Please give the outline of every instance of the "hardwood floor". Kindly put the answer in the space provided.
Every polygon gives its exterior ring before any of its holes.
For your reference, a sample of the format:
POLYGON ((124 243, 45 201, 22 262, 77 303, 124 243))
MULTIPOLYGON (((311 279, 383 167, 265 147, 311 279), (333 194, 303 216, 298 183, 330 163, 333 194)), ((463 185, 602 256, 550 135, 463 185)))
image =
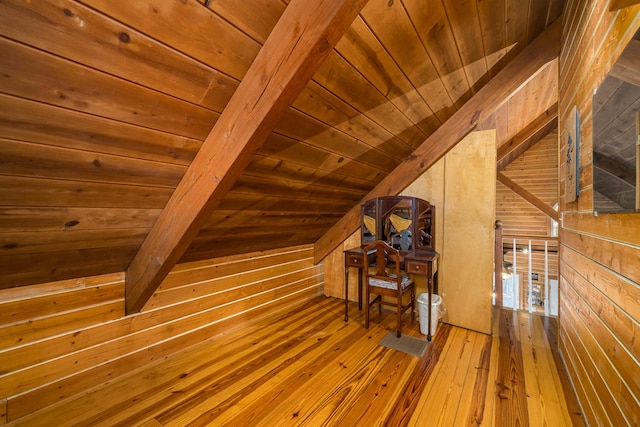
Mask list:
MULTIPOLYGON (((255 426, 377 425, 386 426, 533 425, 584 425, 557 353, 557 320, 504 310, 496 311, 493 337, 444 324, 440 325, 432 342, 422 358, 380 346, 378 342, 395 327, 393 314, 385 313, 382 324, 376 323, 376 312, 369 330, 363 328, 363 314, 352 304, 348 324, 343 321, 343 301, 321 297, 289 312, 258 320, 251 325, 229 332, 195 348, 185 350, 150 367, 133 372, 126 378, 99 385, 88 393, 18 420, 14 425, 92 425, 194 426, 205 425, 255 426)), ((411 326, 408 316, 403 333, 421 337, 418 322, 411 326)))

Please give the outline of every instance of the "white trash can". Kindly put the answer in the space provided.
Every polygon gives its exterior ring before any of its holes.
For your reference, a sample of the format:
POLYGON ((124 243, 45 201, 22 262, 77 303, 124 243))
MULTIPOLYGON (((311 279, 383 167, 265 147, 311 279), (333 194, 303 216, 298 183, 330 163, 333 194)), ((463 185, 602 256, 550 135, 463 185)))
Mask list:
MULTIPOLYGON (((428 335, 428 293, 420 293, 417 298, 420 327, 420 332, 424 335, 428 335)), ((441 296, 432 294, 431 309, 431 336, 435 335, 439 319, 444 315, 445 311, 443 302, 441 296)))

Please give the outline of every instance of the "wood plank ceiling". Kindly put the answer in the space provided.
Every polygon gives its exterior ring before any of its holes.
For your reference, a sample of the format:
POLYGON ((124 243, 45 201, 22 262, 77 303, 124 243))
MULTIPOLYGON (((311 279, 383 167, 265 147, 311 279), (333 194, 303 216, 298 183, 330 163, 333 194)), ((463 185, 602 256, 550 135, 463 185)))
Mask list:
MULTIPOLYGON (((126 270, 288 4, 281 0, 184 0, 117 2, 106 0, 5 0, 0 7, 0 289, 55 280, 126 270)), ((561 15, 565 0, 370 0, 264 142, 185 252, 181 262, 315 242, 561 15)), ((557 63, 536 76, 480 126, 498 128, 499 143, 506 143, 557 102, 557 63)))

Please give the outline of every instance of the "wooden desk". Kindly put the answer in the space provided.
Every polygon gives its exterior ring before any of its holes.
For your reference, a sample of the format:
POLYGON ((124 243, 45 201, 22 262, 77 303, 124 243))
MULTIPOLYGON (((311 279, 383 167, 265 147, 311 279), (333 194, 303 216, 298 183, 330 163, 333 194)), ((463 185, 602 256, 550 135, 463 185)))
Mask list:
MULTIPOLYGON (((427 277, 427 289, 429 301, 428 314, 428 333, 427 337, 430 342, 431 338, 431 295, 438 292, 437 277, 437 260, 439 255, 437 252, 417 251, 412 252, 401 253, 402 261, 405 265, 400 267, 408 274, 427 277)), ((364 255, 362 247, 349 249, 344 251, 345 273, 345 321, 348 321, 348 288, 349 268, 353 267, 358 269, 358 309, 362 311, 362 288, 364 273, 364 255)), ((375 252, 371 252, 369 255, 371 264, 375 257, 375 252)))

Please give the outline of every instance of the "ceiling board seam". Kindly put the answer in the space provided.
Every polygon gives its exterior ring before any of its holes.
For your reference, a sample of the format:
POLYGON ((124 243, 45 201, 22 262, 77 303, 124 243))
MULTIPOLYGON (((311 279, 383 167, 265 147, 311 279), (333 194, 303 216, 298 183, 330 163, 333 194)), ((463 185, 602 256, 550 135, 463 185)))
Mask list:
MULTIPOLYGON (((446 0, 440 0, 443 6, 444 12, 448 22, 451 29, 452 36, 455 42, 458 54, 467 83, 467 87, 469 88, 469 93, 473 96, 479 89, 475 91, 474 86, 478 83, 472 84, 466 65, 461 53, 460 45, 458 39, 454 30, 454 26, 447 12, 446 4, 445 6, 444 1, 446 0)), ((478 19, 477 23, 480 29, 480 25, 477 7, 475 7, 476 13, 475 15, 478 19)), ((484 57, 485 63, 486 66, 486 57, 484 57)), ((487 73, 485 73, 485 77, 489 71, 487 69, 487 73)), ((458 1, 460 0, 453 0, 458 1)), ((475 0, 474 3, 475 6, 475 0)))
MULTIPOLYGON (((378 146, 369 144, 365 141, 348 133, 337 127, 319 120, 318 119, 303 111, 293 107, 291 108, 313 121, 327 126, 332 133, 338 133, 365 145, 371 149, 385 156, 389 156, 389 154, 379 149, 378 146)), ((324 148, 323 146, 313 142, 309 142, 311 138, 315 137, 315 135, 310 138, 297 140, 301 143, 331 153, 336 153, 336 151, 324 148)), ((290 139, 296 139, 296 138, 288 135, 277 127, 273 130, 273 134, 277 134, 290 139)), ((394 158, 399 161, 403 161, 403 158, 399 156, 394 158)), ((339 154, 344 157, 348 157, 344 154, 339 154)), ((352 161, 357 159, 349 157, 352 161)), ((373 165, 372 166, 377 167, 373 165)))
MULTIPOLYGON (((437 118, 441 125, 444 122, 437 116, 437 112, 435 110, 424 97, 411 79, 389 50, 389 49, 378 36, 371 26, 371 25, 365 18, 361 16, 363 22, 384 50, 413 89, 414 92, 419 96, 428 108, 432 116, 437 118)), ((415 28, 415 26, 408 13, 402 1, 400 4, 404 11, 416 34, 418 34, 415 28)), ((422 46, 434 69, 437 74, 437 69, 433 66, 433 62, 431 57, 421 41, 420 37, 418 37, 422 46)), ((419 124, 413 123, 417 126, 419 124)))
MULTIPOLYGON (((352 106, 358 113, 369 118, 371 120, 375 122, 387 132, 395 137, 398 137, 393 131, 385 128, 378 122, 369 116, 368 112, 363 112, 358 108, 350 103, 315 79, 313 79, 314 82, 328 90, 331 94, 345 103, 352 106)), ((357 74, 361 77, 380 95, 384 98, 386 98, 384 94, 374 85, 356 68, 341 54, 336 50, 334 48, 334 53, 344 61, 357 74)), ((406 118, 408 122, 416 126, 413 122, 398 106, 387 100, 388 104, 393 106, 400 114, 406 118)), ((407 142, 401 139, 399 140, 413 150, 413 147, 407 142)), ((420 132, 426 138, 425 132, 421 129, 417 128, 420 132)))
MULTIPOLYGON (((173 52, 183 57, 199 64, 210 70, 229 78, 237 82, 241 81, 237 77, 216 68, 200 59, 177 48, 152 35, 142 31, 135 27, 110 15, 105 12, 90 5, 84 0, 74 0, 81 4, 85 8, 101 16, 105 19, 122 26, 128 30, 156 43, 173 52)), ((213 14, 219 18, 229 26, 236 29, 238 33, 242 34, 248 39, 254 42, 258 51, 262 48, 263 43, 257 41, 252 37, 234 25, 214 11, 201 5, 209 12, 213 14)))

